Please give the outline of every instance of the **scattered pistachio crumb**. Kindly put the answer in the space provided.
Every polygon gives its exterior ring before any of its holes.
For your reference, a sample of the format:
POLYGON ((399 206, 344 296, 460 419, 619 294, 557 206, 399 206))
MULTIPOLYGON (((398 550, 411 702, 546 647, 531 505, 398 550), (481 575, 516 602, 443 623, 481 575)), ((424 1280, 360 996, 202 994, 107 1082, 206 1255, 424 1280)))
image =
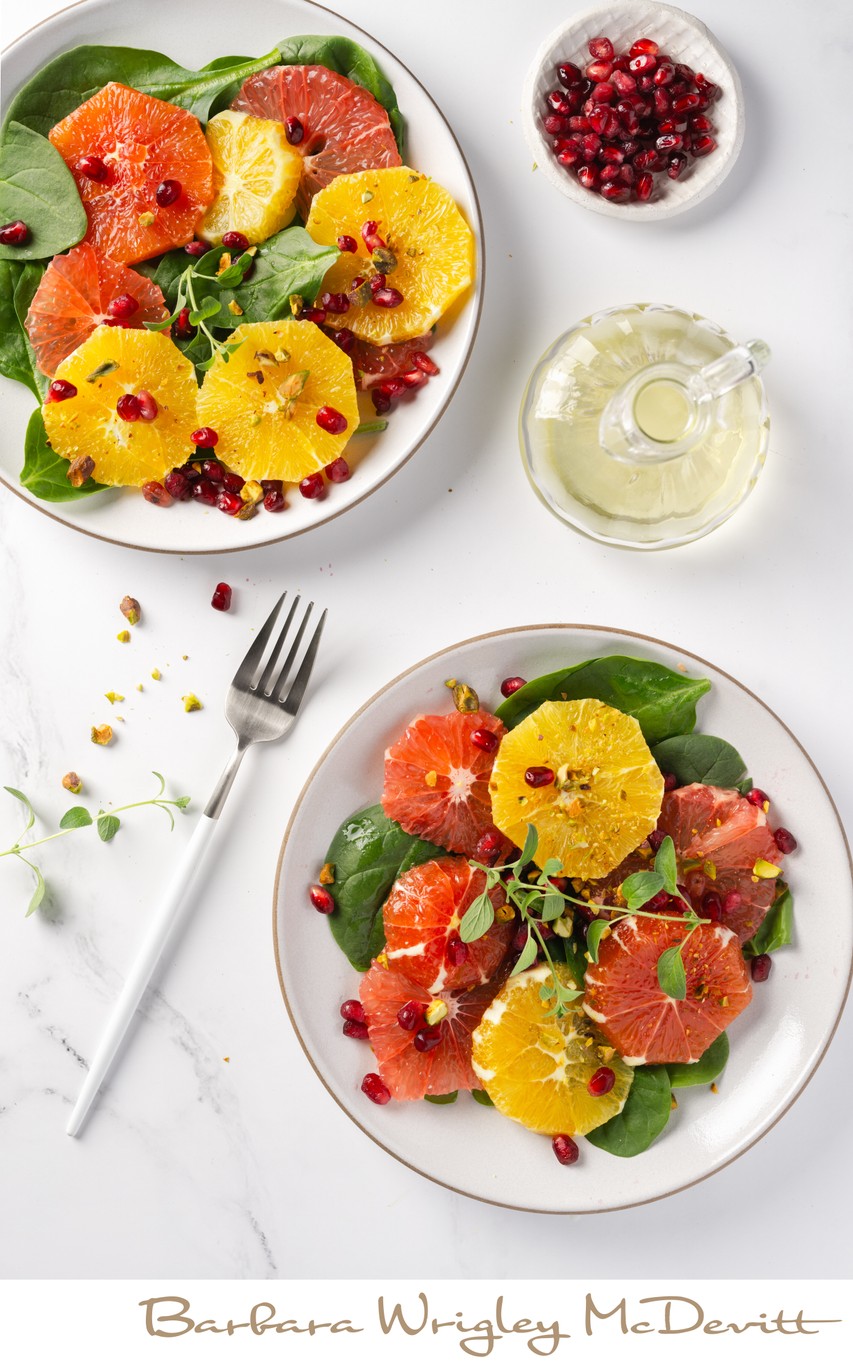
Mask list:
POLYGON ((374 197, 373 192, 369 190, 365 190, 361 197, 361 202, 365 204, 371 202, 374 197))
POLYGON ((125 700, 124 696, 113 691, 110 691, 105 694, 106 699, 112 704, 125 700))
POLYGON ((142 682, 136 685, 136 690, 141 692, 144 691, 142 682))
POLYGON ((226 1063, 230 1063, 230 1056, 225 1056, 222 1060, 226 1063))
POLYGON ((462 713, 476 712, 479 708, 479 699, 477 693, 468 685, 454 679, 446 681, 445 685, 452 691, 455 708, 462 713))
POLYGON ((155 681, 159 681, 161 678, 161 673, 159 669, 155 667, 151 672, 151 678, 155 681))
POLYGON ((188 655, 182 655, 182 659, 183 661, 187 661, 189 657, 188 655))
POLYGON ((388 956, 385 952, 381 952, 375 959, 376 964, 383 968, 387 969, 389 966, 389 961, 388 956))
POLYGON ((110 744, 113 738, 113 732, 110 725, 106 724, 101 726, 93 726, 91 729, 91 739, 93 743, 97 745, 106 746, 110 744))
POLYGON ((323 865, 319 875, 319 884, 325 886, 335 884, 335 865, 328 862, 323 865))
POLYGON ((67 773, 62 780, 62 786, 67 790, 76 795, 82 791, 83 784, 82 780, 76 772, 72 770, 67 773))
POLYGON ((437 781, 437 773, 435 770, 431 770, 426 773, 424 779, 427 786, 431 788, 435 788, 437 781))
POLYGON ((675 1111, 678 1107, 678 1102, 674 1094, 671 1094, 671 1110, 675 1111))
POLYGON ((189 693, 182 697, 185 712, 189 713, 203 709, 203 704, 194 693, 189 693))
POLYGON ((121 600, 119 607, 121 612, 125 617, 131 626, 135 626, 141 620, 141 608, 139 602, 131 596, 127 595, 121 600))
POLYGON ((156 215, 149 210, 139 214, 137 220, 140 227, 150 227, 155 221, 156 215))
POLYGON ((129 643, 130 639, 131 639, 129 631, 125 629, 119 632, 116 637, 117 641, 121 643, 129 643))
POLYGON ((427 1024, 431 1026, 438 1024, 448 1016, 448 1007, 445 1001, 440 998, 432 1001, 425 1011, 425 1019, 427 1024))
POLYGON ((228 305, 228 309, 231 314, 235 316, 241 316, 244 311, 236 300, 232 299, 228 305))

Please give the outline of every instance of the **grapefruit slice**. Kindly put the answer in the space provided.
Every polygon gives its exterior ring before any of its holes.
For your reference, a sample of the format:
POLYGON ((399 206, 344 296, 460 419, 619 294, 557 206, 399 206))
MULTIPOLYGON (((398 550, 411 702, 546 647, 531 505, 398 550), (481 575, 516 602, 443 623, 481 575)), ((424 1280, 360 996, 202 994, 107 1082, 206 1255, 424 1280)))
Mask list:
POLYGON ((128 296, 136 301, 138 310, 121 323, 123 327, 142 328, 145 322, 161 321, 167 314, 162 291, 153 281, 105 255, 87 242, 82 242, 66 254, 55 256, 46 269, 30 305, 25 325, 40 371, 52 378, 61 362, 81 345, 99 325, 106 321, 108 304, 121 296, 128 296))
POLYGON ((402 342, 379 347, 356 338, 351 354, 357 387, 365 392, 385 380, 399 377, 416 369, 413 357, 418 354, 428 352, 434 342, 435 334, 431 329, 421 336, 402 342))
POLYGON ((690 936, 682 953, 687 984, 685 1000, 676 1000, 665 994, 658 981, 657 964, 661 953, 685 940, 689 926, 669 921, 633 916, 622 919, 600 943, 598 963, 587 966, 583 1008, 629 1065, 695 1062, 750 1002, 752 993, 748 973, 735 933, 722 925, 699 925, 690 936))
POLYGON ((144 260, 191 241, 203 212, 213 199, 213 170, 211 156, 198 120, 185 110, 112 81, 50 130, 49 137, 73 175, 88 217, 87 240, 112 258, 126 264, 144 260), (98 157, 105 167, 104 179, 92 179, 78 168, 83 157, 98 157), (173 203, 163 206, 157 203, 157 190, 166 181, 175 181, 180 191, 173 203))
POLYGON ((313 195, 340 174, 376 167, 400 166, 401 159, 387 113, 369 92, 343 76, 318 65, 273 67, 249 77, 232 103, 232 109, 285 124, 287 119, 295 119, 301 127, 302 138, 292 146, 302 159, 302 175, 297 197, 297 206, 303 217, 307 217, 313 195))
MULTIPOLYGON (((473 1037, 473 1069, 495 1105, 503 1114, 537 1133, 549 1134, 585 1134, 622 1111, 633 1079, 632 1069, 608 1047, 606 1039, 575 1002, 562 1017, 549 1016, 550 1002, 541 1000, 540 989, 550 978, 550 968, 545 964, 508 979, 485 1013, 473 1037), (611 1091, 595 1097, 587 1089, 591 1077, 604 1064, 616 1075, 611 1091)), ((555 969, 564 985, 574 986, 569 970, 558 964, 555 969)))
POLYGON ((734 791, 693 783, 665 795, 658 827, 673 838, 681 880, 698 909, 706 892, 716 892, 725 907, 727 894, 734 892, 740 895, 740 904, 723 912, 723 922, 735 931, 741 943, 746 942, 758 929, 772 904, 776 890, 775 873, 783 857, 775 843, 765 812, 734 791))
MULTIPOLYGON (((460 857, 434 860, 412 868, 397 880, 383 908, 387 956, 390 962, 431 992, 468 988, 483 984, 494 975, 508 949, 514 928, 513 923, 496 920, 484 936, 470 944, 463 944, 458 933, 462 917, 475 898, 485 890, 485 875, 471 867, 466 859, 460 857)), ((490 895, 496 910, 506 903, 502 889, 494 888, 490 895)))
POLYGON ((215 196, 202 221, 200 233, 207 240, 218 244, 226 232, 239 231, 252 243, 260 243, 289 224, 295 215, 295 196, 301 173, 301 160, 287 142, 281 123, 227 110, 214 116, 207 125, 205 135, 213 160, 215 196))
POLYGON ((475 1089, 479 1083, 471 1067, 471 1036, 494 994, 494 985, 482 986, 468 992, 443 992, 437 997, 396 969, 374 965, 361 981, 360 996, 366 1015, 370 1043, 376 1056, 381 1076, 396 1100, 419 1100, 425 1095, 446 1095, 454 1091, 475 1089), (428 1052, 419 1052, 415 1046, 416 1030, 404 1030, 397 1018, 398 1011, 409 1002, 414 1002, 426 1009, 435 1000, 444 1001, 448 1012, 441 1024, 441 1042, 428 1052))
POLYGON ((501 835, 493 823, 488 783, 495 755, 478 748, 472 741, 472 733, 483 728, 502 738, 506 729, 497 718, 482 710, 472 713, 453 712, 443 715, 428 715, 415 718, 397 742, 386 749, 382 805, 387 817, 398 822, 407 833, 417 835, 453 852, 474 856, 479 839, 485 834, 501 835))
POLYGON ((559 858, 563 875, 584 878, 603 878, 643 841, 656 825, 665 784, 636 720, 595 699, 543 703, 505 737, 498 752, 490 785, 495 823, 520 848, 531 823, 540 835, 536 857, 540 866, 549 858, 559 858), (543 782, 533 786, 528 779, 532 769, 543 782))

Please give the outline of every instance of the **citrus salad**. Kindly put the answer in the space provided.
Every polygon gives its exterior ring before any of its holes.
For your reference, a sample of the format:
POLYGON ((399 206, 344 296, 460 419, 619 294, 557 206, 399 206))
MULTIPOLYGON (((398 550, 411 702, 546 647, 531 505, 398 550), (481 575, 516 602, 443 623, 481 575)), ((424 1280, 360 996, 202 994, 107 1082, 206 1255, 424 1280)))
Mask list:
POLYGON ((386 428, 385 414, 440 372, 430 354, 437 324, 474 279, 474 236, 449 192, 403 159, 403 123, 394 92, 370 54, 346 37, 308 36, 289 39, 260 59, 221 57, 200 71, 186 70, 157 52, 87 45, 62 54, 39 71, 12 99, 0 138, 0 372, 28 385, 41 404, 28 425, 21 483, 42 500, 69 501, 114 485, 139 488, 152 505, 194 500, 241 519, 287 507, 286 485, 315 500, 351 475, 349 442, 354 435, 386 428))
POLYGON ((714 1085, 728 1058, 727 1029, 750 1004, 754 984, 768 980, 774 951, 791 942, 793 901, 781 869, 797 840, 771 820, 770 798, 747 777, 744 760, 728 741, 696 731, 696 704, 712 684, 647 660, 611 655, 575 663, 532 681, 510 676, 500 685, 504 700, 492 714, 465 683, 447 679, 454 704, 445 713, 415 716, 385 752, 382 800, 343 821, 308 896, 314 909, 327 916, 334 939, 361 975, 358 992, 341 1004, 344 1036, 367 1043, 374 1056, 360 1085, 369 1101, 456 1102, 462 1092, 551 1141, 555 1157, 565 1166, 579 1159, 578 1137, 624 1158, 642 1153, 665 1130, 681 1087, 714 1085))

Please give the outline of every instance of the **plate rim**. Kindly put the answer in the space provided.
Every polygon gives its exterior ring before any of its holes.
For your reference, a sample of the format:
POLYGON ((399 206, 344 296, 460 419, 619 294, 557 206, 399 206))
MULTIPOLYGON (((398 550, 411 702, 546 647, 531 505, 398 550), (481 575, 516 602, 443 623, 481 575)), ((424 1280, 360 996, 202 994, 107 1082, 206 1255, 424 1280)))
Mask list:
MULTIPOLYGON (((210 549, 176 549, 160 546, 142 545, 117 538, 64 519, 39 500, 32 500, 0 470, 0 483, 27 506, 43 514, 59 525, 104 543, 146 553, 178 556, 229 555, 258 550, 292 540, 328 525, 360 505, 404 468, 432 434, 445 414, 469 365, 479 331, 484 306, 487 256, 482 207, 471 167, 454 129, 441 107, 424 84, 396 54, 367 30, 318 0, 298 0, 303 4, 341 21, 399 64, 430 102, 453 141, 469 183, 476 220, 471 226, 477 241, 477 272, 474 283, 474 310, 472 331, 460 368, 433 419, 400 462, 375 484, 346 506, 316 522, 261 542, 210 549)), ((69 12, 85 5, 114 5, 118 0, 74 0, 22 32, 0 50, 3 58, 28 36, 69 12)))
POLYGON ((309 1064, 332 1100, 365 1137, 404 1167, 445 1190, 483 1204, 527 1214, 545 1214, 552 1217, 610 1214, 659 1202, 698 1185, 725 1169, 757 1145, 785 1116, 801 1096, 823 1062, 840 1024, 853 984, 853 956, 848 968, 847 979, 834 1021, 811 1068, 776 1116, 736 1153, 711 1167, 703 1174, 659 1194, 619 1204, 589 1209, 543 1210, 475 1194, 433 1175, 399 1154, 370 1132, 339 1098, 321 1072, 299 1030, 285 987, 278 931, 278 911, 282 872, 291 830, 307 792, 336 745, 363 714, 396 685, 426 665, 464 647, 500 637, 549 630, 593 632, 651 644, 715 671, 766 711, 793 742, 815 774, 831 807, 847 858, 848 869, 853 884, 853 854, 837 805, 820 770, 805 747, 786 723, 753 690, 729 673, 704 657, 658 637, 628 629, 583 622, 542 622, 498 629, 467 637, 428 655, 404 669, 378 689, 349 716, 315 762, 294 803, 285 828, 278 855, 272 898, 273 949, 279 986, 291 1027, 309 1064))

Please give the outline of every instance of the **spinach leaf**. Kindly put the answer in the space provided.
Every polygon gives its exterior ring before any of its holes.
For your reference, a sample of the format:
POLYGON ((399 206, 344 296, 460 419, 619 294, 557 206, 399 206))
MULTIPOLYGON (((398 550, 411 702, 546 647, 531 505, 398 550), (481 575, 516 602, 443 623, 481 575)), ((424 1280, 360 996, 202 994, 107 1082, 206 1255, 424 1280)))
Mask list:
POLYGON ((445 1105, 455 1103, 458 1097, 458 1090, 453 1092, 435 1095, 429 1094, 424 1096, 424 1100, 430 1103, 438 1105, 445 1105))
POLYGON ((585 661, 530 681, 504 701, 496 710, 496 715, 511 729, 546 700, 570 700, 596 698, 636 718, 648 743, 655 746, 665 739, 691 731, 696 724, 695 703, 712 687, 709 680, 692 678, 650 661, 615 655, 585 661))
POLYGON ((554 962, 565 962, 571 974, 575 987, 582 988, 587 965, 584 942, 580 937, 573 934, 569 939, 556 935, 549 941, 548 946, 551 957, 554 962))
POLYGON ((290 38, 280 44, 280 59, 283 64, 321 65, 344 76, 369 91, 386 110, 401 156, 404 150, 405 125, 394 91, 371 54, 349 38, 326 35, 303 35, 290 38))
POLYGON ((42 262, 28 262, 19 267, 20 272, 13 299, 15 314, 29 362, 31 373, 29 386, 41 400, 46 395, 50 382, 49 378, 40 370, 26 330, 25 324, 29 309, 46 268, 42 262))
POLYGON ((41 134, 47 134, 54 125, 110 82, 119 82, 136 90, 180 106, 204 121, 208 120, 214 101, 228 103, 239 86, 249 75, 267 68, 278 61, 277 49, 260 58, 221 57, 198 71, 186 70, 161 53, 130 47, 83 45, 61 54, 41 68, 17 93, 10 104, 6 127, 12 119, 41 134))
POLYGON ((767 953, 771 953, 793 942, 793 897, 788 885, 779 883, 780 889, 763 922, 753 937, 742 946, 744 955, 748 959, 767 953))
POLYGON ((29 226, 29 239, 21 246, 0 246, 0 258, 20 262, 50 257, 77 243, 87 231, 87 216, 72 175, 61 156, 46 138, 15 121, 6 124, 0 149, 0 222, 5 223, 20 219, 29 226))
POLYGON ((695 733, 670 737, 654 747, 653 756, 662 773, 674 773, 680 785, 702 783, 725 788, 734 788, 746 771, 746 764, 735 748, 725 740, 701 733, 695 733))
POLYGON ((29 421, 25 437, 24 454, 24 465, 20 475, 20 483, 39 499, 51 502, 66 502, 73 501, 100 491, 105 487, 90 479, 77 489, 71 485, 66 477, 70 462, 55 453, 48 443, 41 409, 35 409, 29 421))
POLYGON ((353 815, 344 822, 332 840, 325 861, 335 866, 335 882, 328 887, 337 907, 328 920, 334 938, 353 966, 360 971, 366 971, 385 943, 382 907, 397 877, 410 868, 445 854, 445 850, 405 833, 400 826, 385 815, 380 804, 353 815))
POLYGON ((645 1151, 662 1132, 669 1120, 672 1107, 670 1078, 665 1066, 642 1066, 635 1069, 633 1081, 623 1110, 603 1125, 587 1134, 587 1140, 598 1148, 620 1157, 633 1157, 645 1151))
POLYGON ((668 1064, 666 1068, 672 1089, 712 1083, 725 1067, 729 1056, 729 1044, 727 1036, 724 1031, 709 1047, 694 1064, 668 1064))
POLYGON ((30 262, 17 263, 0 258, 0 373, 27 386, 40 402, 49 381, 38 371, 23 323, 30 303, 43 273, 41 265, 30 262))

